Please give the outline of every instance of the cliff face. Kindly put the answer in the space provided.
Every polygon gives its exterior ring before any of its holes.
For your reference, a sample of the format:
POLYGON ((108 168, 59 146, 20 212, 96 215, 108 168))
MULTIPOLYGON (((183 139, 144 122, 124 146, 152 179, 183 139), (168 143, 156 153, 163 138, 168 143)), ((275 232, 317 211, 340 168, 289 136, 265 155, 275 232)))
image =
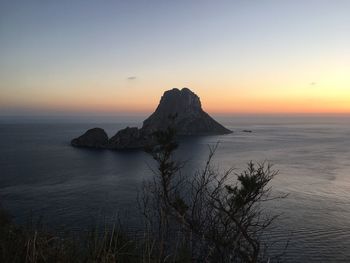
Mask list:
POLYGON ((151 133, 158 130, 163 130, 172 125, 176 130, 179 135, 203 135, 224 134, 231 133, 231 131, 227 129, 217 122, 206 113, 202 109, 200 100, 198 96, 187 88, 183 88, 182 90, 176 89, 169 90, 164 93, 156 110, 152 115, 143 122, 142 130, 146 133, 151 133), (174 117, 173 120, 168 117, 174 117))
POLYGON ((71 145, 77 147, 100 148, 106 148, 108 145, 108 136, 106 132, 103 129, 99 128, 94 128, 89 130, 79 137, 74 139, 71 141, 71 145))
POLYGON ((128 127, 117 132, 113 137, 108 140, 106 133, 101 129, 97 128, 90 130, 80 137, 73 139, 71 143, 73 146, 116 149, 129 149, 142 148, 150 144, 154 143, 153 133, 160 130, 164 130, 170 127, 175 128, 177 135, 218 135, 232 133, 227 129, 212 118, 202 109, 200 100, 197 95, 187 88, 180 89, 174 89, 166 91, 161 98, 160 102, 154 113, 144 121, 141 129, 128 127))
POLYGON ((113 137, 109 139, 109 148, 112 149, 135 149, 142 148, 147 145, 148 141, 146 136, 143 135, 141 130, 136 127, 128 127, 126 128, 121 130, 116 133, 113 137))

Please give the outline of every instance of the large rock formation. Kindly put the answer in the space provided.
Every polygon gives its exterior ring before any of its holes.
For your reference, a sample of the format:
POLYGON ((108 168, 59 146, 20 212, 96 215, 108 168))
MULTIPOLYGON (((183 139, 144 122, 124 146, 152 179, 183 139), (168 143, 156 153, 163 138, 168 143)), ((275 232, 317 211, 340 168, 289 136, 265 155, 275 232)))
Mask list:
POLYGON ((99 128, 94 128, 89 130, 84 134, 79 137, 72 140, 71 143, 72 146, 80 147, 99 148, 106 148, 108 145, 108 136, 106 132, 103 129, 99 128))
POLYGON ((231 133, 231 131, 227 129, 213 119, 202 109, 200 100, 198 96, 187 88, 183 88, 182 90, 176 89, 169 90, 164 93, 156 110, 152 115, 143 122, 142 131, 148 134, 158 130, 163 130, 172 125, 179 135, 205 135, 224 134, 231 133), (173 120, 168 116, 174 116, 173 120))
POLYGON ((128 127, 117 132, 117 134, 108 140, 107 134, 101 129, 97 128, 89 130, 83 135, 71 141, 72 146, 102 148, 117 149, 130 149, 141 148, 154 143, 154 132, 167 129, 169 127, 174 128, 178 135, 218 135, 232 133, 227 129, 212 118, 202 109, 200 100, 198 96, 187 88, 183 88, 182 90, 176 89, 169 90, 164 93, 157 108, 153 114, 144 121, 141 130, 135 127, 131 128, 128 127))

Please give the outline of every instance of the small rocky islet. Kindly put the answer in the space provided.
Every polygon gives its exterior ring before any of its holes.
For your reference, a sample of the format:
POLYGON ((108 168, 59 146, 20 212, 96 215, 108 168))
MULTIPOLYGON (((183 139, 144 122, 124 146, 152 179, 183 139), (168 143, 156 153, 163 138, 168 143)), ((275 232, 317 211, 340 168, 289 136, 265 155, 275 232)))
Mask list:
POLYGON ((106 132, 100 128, 94 128, 87 131, 79 137, 72 140, 71 145, 77 147, 98 148, 102 148, 118 150, 129 149, 138 149, 143 148, 154 143, 154 138, 153 134, 157 131, 161 131, 166 129, 171 126, 175 129, 177 134, 181 136, 220 135, 232 133, 232 131, 226 128, 209 116, 202 108, 200 98, 188 88, 179 89, 175 88, 164 92, 159 104, 154 113, 145 120, 141 128, 133 127, 127 127, 117 132, 113 137, 109 138, 106 132))

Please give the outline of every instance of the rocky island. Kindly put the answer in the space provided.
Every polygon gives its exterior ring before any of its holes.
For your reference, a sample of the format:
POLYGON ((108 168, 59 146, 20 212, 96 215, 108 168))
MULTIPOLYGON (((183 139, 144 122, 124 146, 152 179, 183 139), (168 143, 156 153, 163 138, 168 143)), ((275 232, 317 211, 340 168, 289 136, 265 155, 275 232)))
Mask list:
POLYGON ((132 127, 128 127, 117 132, 114 136, 109 139, 105 131, 100 128, 94 128, 89 130, 84 134, 79 137, 72 140, 71 145, 76 147, 105 148, 118 150, 127 149, 133 149, 142 148, 152 143, 152 139, 154 132, 164 130, 171 126, 175 129, 178 135, 182 136, 215 135, 219 135, 231 133, 231 131, 220 124, 207 114, 202 108, 200 98, 188 88, 178 89, 175 88, 171 90, 165 91, 155 112, 144 121, 142 128, 132 127))

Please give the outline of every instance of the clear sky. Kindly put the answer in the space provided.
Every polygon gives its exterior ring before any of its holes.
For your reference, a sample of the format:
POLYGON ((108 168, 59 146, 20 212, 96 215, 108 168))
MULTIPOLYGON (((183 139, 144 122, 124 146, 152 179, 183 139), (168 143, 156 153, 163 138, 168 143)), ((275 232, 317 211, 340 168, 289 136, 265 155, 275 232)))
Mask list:
POLYGON ((78 113, 127 114, 149 113, 155 108, 165 89, 188 87, 200 96, 205 110, 212 113, 350 113, 350 0, 230 0, 226 1, 200 0, 148 0, 141 1, 75 0, 61 1, 39 0, 0 0, 0 115, 15 114, 65 114, 78 113))

